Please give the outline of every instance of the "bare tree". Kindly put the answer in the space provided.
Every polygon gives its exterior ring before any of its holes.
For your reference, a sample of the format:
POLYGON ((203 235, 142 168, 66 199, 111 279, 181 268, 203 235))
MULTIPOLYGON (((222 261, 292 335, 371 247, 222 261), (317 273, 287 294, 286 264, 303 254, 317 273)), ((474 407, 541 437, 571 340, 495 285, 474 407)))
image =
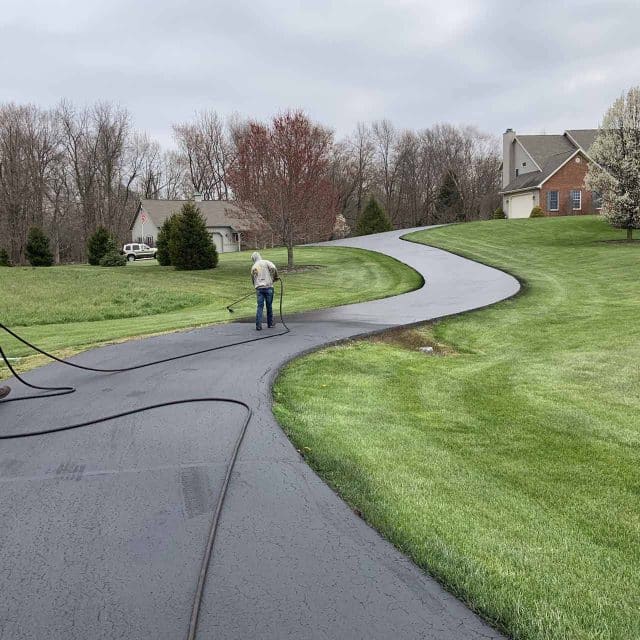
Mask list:
POLYGON ((188 168, 188 173, 193 189, 199 192, 205 200, 229 200, 229 190, 227 172, 233 160, 234 147, 232 143, 229 122, 225 122, 215 111, 206 111, 196 115, 196 120, 192 123, 186 123, 173 126, 174 136, 188 168))
POLYGON ((330 167, 333 138, 331 131, 311 122, 302 111, 290 111, 276 117, 268 124, 249 122, 243 127, 237 128, 235 133, 236 157, 229 174, 230 183, 239 202, 248 216, 257 211, 270 226, 280 241, 287 247, 289 267, 293 267, 293 247, 297 242, 329 239, 336 221, 337 197, 330 178, 330 167))
POLYGON ((43 227, 46 222, 47 195, 49 175, 59 151, 55 124, 50 112, 41 110, 31 105, 23 106, 9 104, 0 108, 0 227, 3 237, 8 237, 9 241, 7 248, 14 262, 19 263, 24 260, 24 248, 29 227, 35 225, 43 227))

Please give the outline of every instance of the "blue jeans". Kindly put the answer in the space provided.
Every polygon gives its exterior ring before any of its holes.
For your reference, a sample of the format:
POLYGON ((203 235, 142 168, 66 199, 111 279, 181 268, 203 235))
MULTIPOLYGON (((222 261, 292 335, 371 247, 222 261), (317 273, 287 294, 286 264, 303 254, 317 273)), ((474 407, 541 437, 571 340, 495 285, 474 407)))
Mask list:
POLYGON ((273 313, 272 306, 274 294, 274 287, 269 288, 260 288, 256 289, 257 298, 256 327, 261 327, 262 323, 263 311, 264 305, 266 302, 267 312, 267 320, 268 326, 273 326, 273 313))

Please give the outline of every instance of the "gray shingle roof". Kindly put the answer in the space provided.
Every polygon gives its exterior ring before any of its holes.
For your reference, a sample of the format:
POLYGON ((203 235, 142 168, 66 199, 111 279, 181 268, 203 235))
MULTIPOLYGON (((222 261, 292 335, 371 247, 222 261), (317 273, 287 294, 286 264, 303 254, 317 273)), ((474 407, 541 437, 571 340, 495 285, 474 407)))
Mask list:
POLYGON ((542 171, 537 171, 524 174, 517 177, 502 190, 502 192, 507 192, 536 187, 548 178, 565 162, 578 150, 575 147, 570 150, 549 156, 542 165, 542 171))
POLYGON ((517 135, 516 138, 533 158, 542 170, 550 158, 569 151, 574 152, 576 148, 565 135, 517 135))
MULTIPOLYGON (((263 219, 256 214, 250 215, 243 212, 236 204, 226 201, 202 201, 195 203, 203 216, 208 227, 230 227, 237 231, 248 231, 265 225, 263 219)), ((169 217, 174 213, 179 212, 181 208, 187 201, 183 200, 163 200, 141 199, 141 207, 149 216, 156 226, 160 226, 169 217)), ((135 223, 135 218, 131 226, 135 223)))
POLYGON ((571 137, 584 151, 588 153, 596 138, 598 133, 598 129, 585 129, 583 130, 568 130, 567 132, 571 137))

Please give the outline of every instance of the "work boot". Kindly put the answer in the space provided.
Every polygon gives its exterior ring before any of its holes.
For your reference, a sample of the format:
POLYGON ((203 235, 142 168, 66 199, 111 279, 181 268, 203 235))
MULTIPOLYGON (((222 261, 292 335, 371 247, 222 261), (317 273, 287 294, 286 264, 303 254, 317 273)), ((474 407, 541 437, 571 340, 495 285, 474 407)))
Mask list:
POLYGON ((0 388, 0 400, 4 399, 4 398, 10 394, 11 390, 11 388, 7 386, 3 386, 1 387, 0 388))
POLYGON ((274 321, 273 323, 269 324, 268 327, 269 328, 275 328, 276 324, 274 321))
POLYGON ((256 325, 256 329, 257 331, 261 331, 262 330, 262 326, 260 325, 256 325))

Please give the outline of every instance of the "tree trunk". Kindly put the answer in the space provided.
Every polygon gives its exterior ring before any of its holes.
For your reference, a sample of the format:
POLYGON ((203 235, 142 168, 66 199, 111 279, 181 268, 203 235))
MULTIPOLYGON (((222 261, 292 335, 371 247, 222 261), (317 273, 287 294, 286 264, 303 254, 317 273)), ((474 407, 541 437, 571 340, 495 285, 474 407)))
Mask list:
POLYGON ((633 228, 632 227, 628 227, 627 230, 627 241, 632 241, 633 237, 632 239, 633 228))
POLYGON ((293 243, 288 243, 287 247, 288 269, 292 269, 294 265, 293 247, 293 243))

